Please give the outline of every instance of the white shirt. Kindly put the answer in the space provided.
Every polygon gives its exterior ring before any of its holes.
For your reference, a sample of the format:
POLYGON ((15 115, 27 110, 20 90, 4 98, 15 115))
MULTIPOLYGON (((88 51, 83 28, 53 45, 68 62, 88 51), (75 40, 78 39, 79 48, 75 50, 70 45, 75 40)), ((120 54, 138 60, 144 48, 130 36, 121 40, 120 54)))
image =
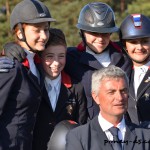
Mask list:
POLYGON ((99 62, 101 64, 105 67, 106 67, 111 63, 110 60, 109 51, 107 50, 99 54, 96 54, 91 50, 87 47, 86 50, 86 52, 94 56, 99 62))
POLYGON ((60 93, 61 83, 61 73, 56 79, 52 80, 50 78, 46 77, 45 78, 45 85, 49 98, 51 105, 53 109, 54 112, 55 110, 58 99, 59 93, 60 93))
MULTIPOLYGON (((106 135, 108 139, 108 140, 113 141, 113 136, 110 132, 109 129, 115 125, 112 124, 102 117, 101 112, 98 116, 98 121, 103 131, 103 133, 104 131, 106 135)), ((119 128, 118 136, 119 140, 125 141, 124 140, 125 136, 126 128, 124 117, 123 118, 119 124, 118 123, 117 128, 119 128)), ((123 147, 123 142, 122 145, 123 147)))
POLYGON ((34 62, 34 59, 35 53, 32 52, 25 49, 24 49, 27 54, 27 56, 26 56, 29 62, 30 69, 31 71, 38 79, 39 81, 39 75, 40 77, 39 73, 38 68, 37 70, 36 66, 34 62))
POLYGON ((136 67, 138 66, 134 66, 134 83, 135 95, 137 95, 137 90, 143 79, 145 75, 149 68, 150 64, 150 62, 148 62, 148 63, 142 66, 136 67))

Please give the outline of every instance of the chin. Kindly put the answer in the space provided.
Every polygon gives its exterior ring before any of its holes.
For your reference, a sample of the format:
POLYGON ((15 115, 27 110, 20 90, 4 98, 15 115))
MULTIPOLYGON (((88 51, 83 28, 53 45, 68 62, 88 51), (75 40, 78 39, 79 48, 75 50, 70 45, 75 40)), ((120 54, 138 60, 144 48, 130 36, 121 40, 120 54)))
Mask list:
POLYGON ((118 115, 122 115, 127 111, 124 109, 119 109, 117 112, 118 115))
POLYGON ((56 74, 53 74, 53 78, 57 78, 59 76, 59 72, 58 74, 54 73, 56 74))
POLYGON ((40 49, 37 49, 37 51, 44 51, 46 49, 44 48, 40 49))
POLYGON ((38 46, 37 49, 37 51, 44 51, 45 50, 45 46, 38 46))

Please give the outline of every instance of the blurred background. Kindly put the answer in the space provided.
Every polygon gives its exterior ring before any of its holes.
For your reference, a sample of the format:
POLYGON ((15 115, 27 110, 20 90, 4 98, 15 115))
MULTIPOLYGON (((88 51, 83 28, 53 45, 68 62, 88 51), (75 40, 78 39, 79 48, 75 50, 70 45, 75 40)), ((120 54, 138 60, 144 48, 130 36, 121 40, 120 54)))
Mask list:
MULTIPOLYGON (((115 13, 116 17, 116 23, 119 28, 121 22, 128 14, 133 13, 141 13, 149 17, 150 17, 150 4, 149 0, 98 0, 50 0, 40 0, 45 3, 49 9, 53 18, 54 18, 58 21, 54 23, 51 23, 51 27, 62 29, 66 36, 66 38, 68 46, 76 46, 81 40, 81 39, 79 35, 79 31, 76 27, 77 22, 79 14, 80 11, 83 6, 90 2, 103 2, 109 4, 113 9, 115 13)), ((21 1, 22 0, 0 0, 0 51, 6 42, 13 41, 13 37, 10 30, 9 20, 10 14, 13 8, 17 3, 21 1)), ((118 39, 118 34, 116 33, 117 34, 112 34, 112 40, 117 41, 118 39)))

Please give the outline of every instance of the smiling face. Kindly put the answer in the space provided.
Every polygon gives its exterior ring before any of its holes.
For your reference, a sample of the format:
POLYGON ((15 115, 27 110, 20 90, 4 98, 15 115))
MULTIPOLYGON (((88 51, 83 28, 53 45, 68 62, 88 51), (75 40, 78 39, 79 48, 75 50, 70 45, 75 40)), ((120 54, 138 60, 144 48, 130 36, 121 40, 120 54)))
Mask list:
POLYGON ((64 68, 66 61, 66 46, 62 45, 51 45, 47 47, 42 53, 42 64, 45 71, 47 77, 48 77, 52 80, 58 77, 61 72, 64 68))
MULTIPOLYGON (((24 34, 26 38, 26 40, 29 45, 33 50, 38 51, 43 51, 45 48, 45 46, 49 38, 49 23, 47 22, 42 22, 44 23, 30 24, 23 24, 24 34)), ((26 43, 22 41, 18 41, 20 45, 28 50, 30 49, 26 43)), ((23 38, 23 36, 20 30, 18 28, 16 32, 18 38, 21 39, 23 38)))
POLYGON ((150 38, 141 38, 137 39, 127 40, 125 42, 125 46, 128 54, 132 60, 135 66, 141 66, 145 64, 149 61, 150 51, 150 38))
POLYGON ((110 41, 110 35, 112 34, 108 33, 97 33, 84 31, 84 36, 86 40, 87 45, 92 49, 90 50, 92 50, 97 53, 102 53, 104 50, 108 45, 110 41))
POLYGON ((101 82, 99 92, 97 96, 93 96, 94 99, 99 106, 100 104, 101 115, 107 120, 111 122, 114 118, 118 120, 118 122, 119 122, 123 115, 126 111, 127 110, 128 98, 128 87, 126 83, 124 78, 104 78, 101 82))

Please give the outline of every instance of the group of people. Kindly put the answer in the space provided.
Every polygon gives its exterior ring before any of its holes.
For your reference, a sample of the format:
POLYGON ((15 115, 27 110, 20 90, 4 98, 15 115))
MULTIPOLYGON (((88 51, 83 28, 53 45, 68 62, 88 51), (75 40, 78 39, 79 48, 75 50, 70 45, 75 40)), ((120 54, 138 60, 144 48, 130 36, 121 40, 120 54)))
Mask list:
POLYGON ((51 15, 48 9, 43 3, 38 0, 23 0, 15 6, 10 17, 10 26, 15 38, 15 42, 7 43, 4 47, 3 54, 0 58, 0 95, 1 99, 0 106, 0 150, 7 150, 11 149, 20 150, 46 150, 48 142, 56 125, 63 120, 71 120, 76 122, 80 126, 68 132, 66 139, 66 150, 96 150, 101 149, 119 150, 123 149, 150 150, 150 132, 147 128, 150 120, 150 75, 149 67, 150 63, 149 59, 150 53, 150 19, 146 16, 142 14, 131 14, 126 17, 121 24, 120 28, 116 27, 114 13, 111 7, 105 3, 99 2, 90 3, 84 6, 79 15, 77 26, 79 30, 82 41, 77 47, 67 47, 64 34, 60 29, 50 28, 50 23, 56 20, 51 15), (111 41, 110 39, 112 32, 119 32, 119 36, 122 47, 111 41), (116 133, 117 139, 115 139, 114 131, 116 133))

